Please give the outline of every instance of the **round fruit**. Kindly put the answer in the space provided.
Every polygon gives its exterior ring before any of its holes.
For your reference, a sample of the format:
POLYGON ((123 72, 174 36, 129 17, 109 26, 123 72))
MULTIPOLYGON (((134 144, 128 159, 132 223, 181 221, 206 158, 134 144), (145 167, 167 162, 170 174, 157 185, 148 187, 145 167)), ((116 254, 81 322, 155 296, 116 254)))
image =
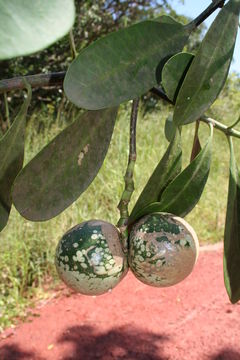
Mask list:
POLYGON ((100 295, 110 290, 116 286, 126 274, 128 269, 127 263, 127 259, 122 250, 118 231, 116 227, 107 222, 99 220, 92 220, 82 223, 72 228, 63 236, 58 245, 56 251, 55 264, 60 277, 68 286, 76 291, 86 295, 100 295))
POLYGON ((143 217, 134 225, 130 233, 130 242, 129 265, 134 274, 139 280, 148 285, 159 287, 165 287, 174 285, 181 281, 191 273, 197 259, 199 247, 197 236, 192 227, 183 219, 167 213, 154 213, 143 217))

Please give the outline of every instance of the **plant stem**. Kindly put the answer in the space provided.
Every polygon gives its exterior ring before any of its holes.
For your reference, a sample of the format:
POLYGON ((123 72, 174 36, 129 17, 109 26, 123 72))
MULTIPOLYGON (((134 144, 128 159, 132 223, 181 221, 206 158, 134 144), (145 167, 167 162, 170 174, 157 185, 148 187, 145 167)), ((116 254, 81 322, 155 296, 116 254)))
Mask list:
POLYGON ((121 199, 119 203, 118 208, 120 212, 120 218, 117 225, 120 231, 123 248, 124 251, 127 252, 127 248, 128 244, 127 245, 128 235, 128 229, 127 229, 129 217, 128 205, 131 199, 134 189, 134 182, 133 178, 136 159, 136 128, 138 111, 139 103, 139 99, 135 99, 132 103, 132 109, 130 123, 130 129, 129 150, 129 154, 128 163, 125 176, 124 175, 125 186, 124 190, 122 194, 121 199))
POLYGON ((4 100, 5 112, 7 124, 8 130, 11 126, 9 112, 9 108, 8 103, 7 94, 8 93, 4 92, 4 100))
POLYGON ((187 25, 189 28, 194 29, 196 28, 210 16, 215 10, 224 5, 225 0, 214 0, 203 12, 187 25))
POLYGON ((225 135, 234 137, 239 138, 240 138, 240 131, 238 131, 219 122, 214 119, 211 118, 206 116, 202 116, 199 120, 208 124, 212 124, 214 128, 219 130, 223 132, 225 135))
POLYGON ((69 40, 71 52, 72 57, 73 61, 77 56, 77 53, 75 43, 72 28, 69 33, 69 40))

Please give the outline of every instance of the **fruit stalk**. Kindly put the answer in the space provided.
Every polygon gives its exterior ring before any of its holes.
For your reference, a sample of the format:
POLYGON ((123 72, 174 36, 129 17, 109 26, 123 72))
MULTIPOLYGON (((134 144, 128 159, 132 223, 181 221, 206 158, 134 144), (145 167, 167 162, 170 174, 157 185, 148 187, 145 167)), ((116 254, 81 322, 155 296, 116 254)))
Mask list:
POLYGON ((124 252, 127 252, 128 244, 127 246, 128 232, 127 228, 129 216, 128 205, 131 199, 134 189, 134 182, 133 178, 136 159, 136 128, 138 112, 139 103, 139 99, 134 99, 132 105, 132 109, 130 123, 130 128, 129 151, 129 155, 127 169, 124 177, 125 187, 121 197, 121 199, 118 205, 118 208, 120 212, 120 218, 117 225, 120 231, 122 243, 123 248, 124 252))

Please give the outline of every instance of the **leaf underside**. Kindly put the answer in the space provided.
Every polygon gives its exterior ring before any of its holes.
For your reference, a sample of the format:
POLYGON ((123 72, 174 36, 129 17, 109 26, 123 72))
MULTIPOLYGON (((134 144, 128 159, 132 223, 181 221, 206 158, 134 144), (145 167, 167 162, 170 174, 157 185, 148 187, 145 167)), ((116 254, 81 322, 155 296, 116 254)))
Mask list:
POLYGON ((43 221, 53 218, 64 210, 70 205, 84 192, 94 179, 98 172, 103 162, 107 152, 113 131, 117 113, 116 107, 104 110, 87 112, 79 117, 56 137, 25 166, 14 183, 13 194, 13 198, 14 204, 21 215, 30 220, 35 221, 43 221))
POLYGON ((173 119, 176 125, 181 125, 193 122, 200 118, 216 99, 224 85, 229 69, 233 54, 238 27, 240 4, 240 0, 230 0, 221 10, 209 29, 198 51, 190 66, 179 92, 176 102, 173 119))
POLYGON ((0 231, 6 226, 11 208, 12 202, 11 191, 12 185, 17 175, 21 169, 23 164, 24 152, 24 140, 26 120, 26 116, 27 112, 31 99, 31 89, 32 88, 28 87, 28 94, 21 108, 12 125, 5 135, 0 139, 0 160, 1 158, 0 167, 0 231))
POLYGON ((231 302, 235 303, 240 300, 240 231, 240 181, 239 170, 236 164, 233 146, 231 138, 230 140, 230 165, 229 182, 228 197, 226 219, 225 223, 224 244, 224 280, 226 289, 231 302))
POLYGON ((19 0, 0 0, 0 60, 14 58, 12 57, 27 55, 43 49, 50 45, 65 35, 71 28, 74 22, 75 11, 73 0, 43 0, 39 1, 19 0))
POLYGON ((188 28, 170 18, 165 16, 163 22, 159 21, 144 21, 129 27, 110 34, 98 40, 82 51, 69 67, 64 82, 64 90, 69 100, 79 107, 94 110, 118 105, 124 101, 136 98, 145 93, 160 82, 162 68, 167 59, 177 52, 181 51, 188 38, 190 33, 188 28))

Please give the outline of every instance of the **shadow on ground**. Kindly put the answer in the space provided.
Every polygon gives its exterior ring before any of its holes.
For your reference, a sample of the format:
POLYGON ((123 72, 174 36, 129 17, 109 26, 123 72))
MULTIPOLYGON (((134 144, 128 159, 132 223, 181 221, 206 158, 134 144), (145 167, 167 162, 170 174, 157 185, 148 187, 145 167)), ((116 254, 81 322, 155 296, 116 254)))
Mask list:
POLYGON ((240 353, 235 351, 231 349, 223 349, 216 354, 209 357, 209 360, 240 360, 240 353))
POLYGON ((43 360, 42 358, 37 356, 32 352, 26 351, 22 349, 16 344, 12 344, 10 345, 5 345, 0 348, 0 359, 3 360, 33 360, 31 359, 38 360, 43 360))
POLYGON ((94 360, 113 360, 117 359, 122 360, 167 360, 168 358, 163 355, 163 343, 168 340, 167 336, 144 331, 130 326, 126 326, 112 329, 104 333, 97 331, 93 326, 77 326, 66 329, 68 330, 59 338, 59 343, 64 344, 71 344, 71 354, 63 356, 63 360, 75 360, 79 359, 94 360))

